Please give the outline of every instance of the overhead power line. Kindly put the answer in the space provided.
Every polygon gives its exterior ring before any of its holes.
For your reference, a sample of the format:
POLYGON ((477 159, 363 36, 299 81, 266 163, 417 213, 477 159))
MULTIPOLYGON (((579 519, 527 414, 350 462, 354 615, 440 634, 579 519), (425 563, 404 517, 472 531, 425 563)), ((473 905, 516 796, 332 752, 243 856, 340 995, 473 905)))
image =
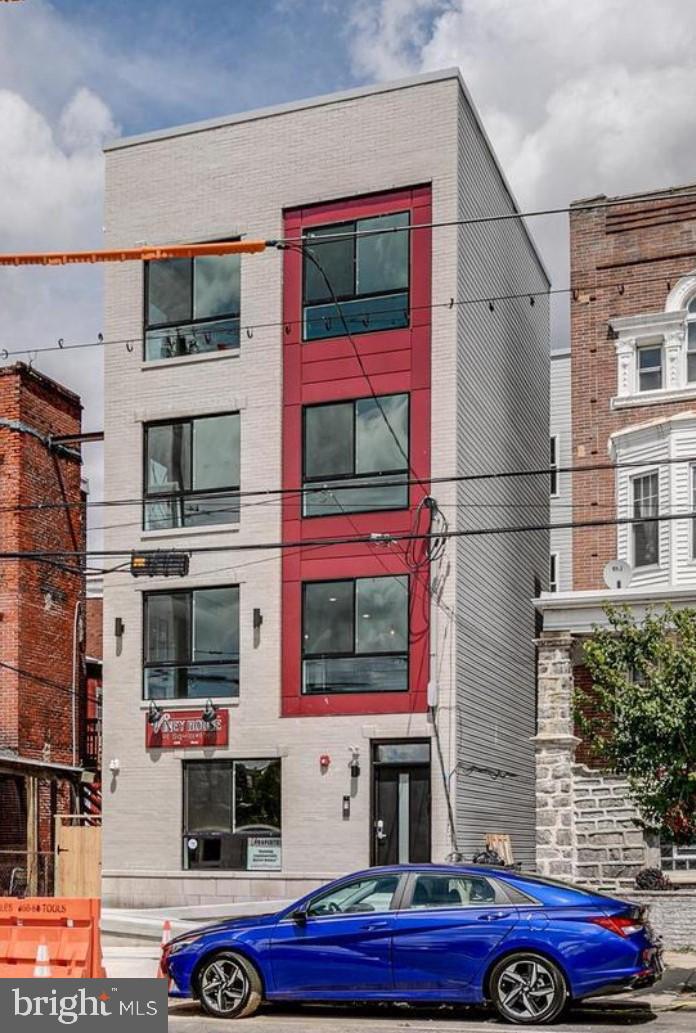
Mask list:
MULTIPOLYGON (((236 553, 303 548, 313 548, 355 544, 388 545, 399 542, 422 541, 572 529, 658 523, 675 520, 696 519, 696 509, 682 512, 672 512, 655 515, 591 519, 560 522, 543 522, 430 532, 375 532, 354 536, 340 536, 283 541, 183 547, 163 551, 193 555, 236 553)), ((40 560, 70 556, 126 557, 135 552, 149 551, 140 543, 135 548, 125 549, 0 551, 0 560, 40 560)))
MULTIPOLYGON (((452 483, 470 483, 530 477, 548 477, 554 474, 583 474, 592 472, 664 466, 682 463, 696 463, 696 453, 677 457, 666 457, 649 461, 641 460, 562 465, 464 474, 444 475, 420 479, 407 477, 374 477, 370 480, 359 484, 350 484, 351 490, 373 490, 377 488, 434 485, 452 483)), ((0 507, 0 513, 9 513, 70 508, 108 508, 170 502, 179 497, 174 493, 170 496, 140 496, 101 500, 77 500, 73 502, 34 502, 0 507)), ((324 490, 337 491, 342 487, 339 481, 325 485, 315 483, 289 488, 267 488, 219 491, 216 496, 229 498, 232 509, 245 504, 239 501, 247 498, 288 497, 315 494, 324 490)))
MULTIPOLYGON (((535 299, 565 294, 570 294, 578 304, 592 303, 597 291, 615 290, 621 295, 627 286, 642 286, 662 282, 669 288, 672 281, 684 275, 684 270, 667 270, 658 276, 635 278, 628 277, 620 280, 598 281, 578 285, 541 290, 535 289, 520 292, 485 295, 461 299, 452 298, 426 305, 411 305, 409 311, 413 313, 486 304, 493 314, 497 303, 522 300, 533 304, 535 299)), ((143 340, 142 334, 125 337, 105 339, 101 333, 93 340, 66 344, 61 337, 57 344, 16 349, 0 348, 0 361, 22 356, 35 356, 49 352, 77 350, 91 348, 118 346, 132 347, 143 340)), ((306 321, 300 318, 292 320, 275 320, 240 325, 239 334, 249 337, 257 330, 283 328, 287 334, 293 326, 301 325, 306 321)), ((165 330, 148 331, 148 335, 175 336, 176 326, 165 330)), ((351 318, 367 318, 373 313, 365 312, 351 312, 351 318)), ((381 316, 404 311, 402 306, 398 308, 381 310, 381 316)), ((187 333, 195 337, 196 331, 195 327, 187 329, 187 333)))

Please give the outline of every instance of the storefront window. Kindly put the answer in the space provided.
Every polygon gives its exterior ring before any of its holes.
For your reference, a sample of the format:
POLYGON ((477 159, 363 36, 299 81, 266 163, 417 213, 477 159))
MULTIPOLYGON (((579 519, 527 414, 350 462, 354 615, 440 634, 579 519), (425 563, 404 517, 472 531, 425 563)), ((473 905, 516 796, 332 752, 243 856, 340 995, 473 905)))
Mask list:
POLYGON ((279 759, 192 761, 184 763, 184 868, 189 869, 212 868, 249 871, 281 869, 281 763, 279 759))

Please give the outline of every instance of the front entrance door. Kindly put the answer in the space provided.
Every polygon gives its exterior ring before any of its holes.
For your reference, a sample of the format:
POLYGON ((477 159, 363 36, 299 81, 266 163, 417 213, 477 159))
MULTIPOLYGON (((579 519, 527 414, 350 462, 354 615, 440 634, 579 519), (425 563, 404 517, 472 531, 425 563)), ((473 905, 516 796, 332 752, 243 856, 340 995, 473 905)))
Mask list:
POLYGON ((431 796, 430 787, 430 742, 425 740, 374 742, 372 746, 372 839, 371 864, 376 865, 404 863, 422 863, 430 861, 431 796))

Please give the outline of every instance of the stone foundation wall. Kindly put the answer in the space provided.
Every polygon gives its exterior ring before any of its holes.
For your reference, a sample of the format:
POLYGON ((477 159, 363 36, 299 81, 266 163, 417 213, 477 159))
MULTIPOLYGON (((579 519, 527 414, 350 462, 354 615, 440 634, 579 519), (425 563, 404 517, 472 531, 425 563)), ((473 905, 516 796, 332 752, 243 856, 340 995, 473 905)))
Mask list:
POLYGON ((643 868, 656 863, 650 843, 639 824, 638 814, 629 797, 627 781, 619 776, 574 764, 572 769, 573 789, 574 843, 575 850, 574 874, 578 881, 608 888, 633 887, 636 874, 643 868))
POLYGON ((680 890, 665 892, 631 892, 631 899, 649 906, 649 920, 655 932, 662 937, 666 948, 671 950, 696 949, 696 890, 680 890))

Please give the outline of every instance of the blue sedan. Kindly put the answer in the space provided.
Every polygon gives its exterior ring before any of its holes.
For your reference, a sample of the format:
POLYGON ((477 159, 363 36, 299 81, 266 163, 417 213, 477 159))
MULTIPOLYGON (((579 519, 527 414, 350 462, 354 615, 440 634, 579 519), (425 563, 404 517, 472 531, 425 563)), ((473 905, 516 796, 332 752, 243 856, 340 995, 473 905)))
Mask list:
POLYGON ((206 1012, 215 1017, 241 1018, 252 1014, 262 1001, 370 1001, 491 1003, 503 1019, 517 1024, 546 1023, 558 1018, 568 1001, 652 984, 661 974, 660 952, 636 905, 585 889, 507 870, 471 865, 403 865, 372 869, 347 876, 317 890, 278 913, 226 921, 176 937, 163 950, 161 969, 170 980, 170 996, 197 998, 206 1012))

